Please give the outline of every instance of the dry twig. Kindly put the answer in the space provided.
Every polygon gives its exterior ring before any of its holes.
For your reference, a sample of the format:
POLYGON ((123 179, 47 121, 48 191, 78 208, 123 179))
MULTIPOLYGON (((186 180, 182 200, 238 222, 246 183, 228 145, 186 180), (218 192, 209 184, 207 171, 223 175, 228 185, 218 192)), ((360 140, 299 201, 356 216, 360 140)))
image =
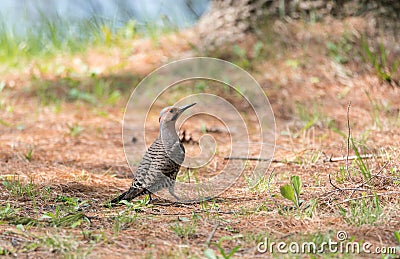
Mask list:
POLYGON ((348 188, 339 188, 338 186, 338 189, 332 190, 322 194, 321 196, 327 196, 334 193, 339 191, 343 192, 348 191, 370 191, 370 189, 365 189, 352 187, 348 188))
POLYGON ((360 187, 367 184, 368 183, 374 178, 378 176, 379 176, 379 175, 389 163, 389 161, 387 161, 381 168, 378 172, 378 173, 373 175, 368 179, 366 180, 362 183, 357 186, 358 187, 360 187))
POLYGON ((347 108, 347 125, 348 129, 347 144, 346 164, 346 171, 348 176, 353 180, 351 174, 349 172, 349 162, 348 164, 349 158, 350 147, 351 131, 349 115, 351 103, 351 101, 349 101, 347 108))
MULTIPOLYGON (((324 162, 336 162, 343 161, 345 160, 348 164, 348 160, 354 160, 358 158, 358 156, 348 156, 348 155, 345 157, 330 157, 326 159, 324 159, 324 162)), ((382 157, 379 155, 375 155, 375 156, 372 154, 362 154, 364 155, 360 155, 359 158, 364 159, 369 159, 375 157, 382 157)), ((347 168, 346 170, 348 170, 347 168)))
POLYGON ((333 184, 331 177, 331 176, 332 175, 328 174, 329 182, 331 185, 333 187, 337 190, 342 191, 342 189, 333 184))
POLYGON ((265 158, 249 157, 224 157, 224 160, 244 160, 261 161, 272 161, 270 162, 275 161, 269 158, 265 158))
POLYGON ((220 224, 218 221, 214 226, 213 229, 210 234, 206 241, 207 248, 210 244, 212 239, 215 234, 216 231, 220 224))
POLYGON ((295 164, 296 162, 289 161, 277 160, 268 158, 250 157, 224 157, 224 160, 240 160, 257 161, 271 161, 271 163, 278 163, 291 164, 295 164))
POLYGON ((336 206, 350 201, 362 199, 364 198, 375 197, 375 195, 378 196, 383 196, 393 194, 400 194, 400 191, 389 191, 391 192, 382 193, 378 193, 376 194, 363 196, 349 199, 347 199, 341 202, 339 202, 333 205, 335 205, 336 206))

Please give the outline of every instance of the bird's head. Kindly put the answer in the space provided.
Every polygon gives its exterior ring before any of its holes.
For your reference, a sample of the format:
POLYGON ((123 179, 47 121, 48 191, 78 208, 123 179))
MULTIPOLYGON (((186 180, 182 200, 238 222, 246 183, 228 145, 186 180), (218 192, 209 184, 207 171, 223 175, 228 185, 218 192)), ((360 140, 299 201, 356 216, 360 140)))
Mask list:
POLYGON ((191 104, 179 107, 170 106, 165 108, 161 110, 159 120, 160 123, 175 122, 182 113, 187 109, 195 105, 197 103, 192 103, 194 104, 191 104))

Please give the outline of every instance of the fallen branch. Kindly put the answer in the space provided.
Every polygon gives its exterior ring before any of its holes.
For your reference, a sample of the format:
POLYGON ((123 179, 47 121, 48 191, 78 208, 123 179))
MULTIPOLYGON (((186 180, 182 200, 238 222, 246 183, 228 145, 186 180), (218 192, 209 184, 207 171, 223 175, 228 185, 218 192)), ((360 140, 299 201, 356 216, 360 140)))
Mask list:
POLYGON ((349 188, 341 188, 333 184, 332 179, 331 181, 331 176, 332 175, 328 174, 329 181, 331 185, 332 186, 336 189, 334 190, 333 190, 327 193, 324 194, 327 195, 328 195, 338 191, 342 192, 347 191, 352 191, 352 192, 351 196, 352 195, 356 192, 354 191, 369 191, 369 189, 362 189, 357 187, 349 188))
POLYGON ((373 174, 372 177, 377 177, 387 179, 389 179, 393 181, 400 181, 400 178, 388 176, 381 175, 375 174, 373 174))
POLYGON ((215 234, 216 231, 220 224, 218 221, 214 226, 212 231, 206 241, 207 248, 210 244, 212 239, 215 234))
POLYGON ((206 210, 194 210, 186 212, 167 213, 162 212, 158 213, 152 211, 146 210, 144 210, 145 213, 153 215, 162 216, 177 216, 186 215, 190 215, 194 213, 200 214, 203 213, 209 213, 226 214, 228 215, 233 214, 242 215, 244 214, 238 211, 224 211, 206 210))
POLYGON ((350 173, 349 172, 349 165, 348 163, 349 159, 350 145, 351 135, 351 131, 349 115, 351 103, 351 101, 349 101, 347 108, 347 125, 348 129, 347 144, 346 162, 346 171, 349 177, 353 180, 350 173))
POLYGON ((273 163, 281 163, 290 164, 294 164, 297 162, 287 161, 278 160, 267 158, 249 157, 224 157, 224 160, 240 160, 257 161, 271 161, 273 163))
POLYGON ((366 189, 351 187, 349 188, 343 188, 332 190, 322 194, 322 195, 319 196, 322 197, 327 197, 327 196, 340 191, 340 192, 353 191, 353 192, 356 191, 365 191, 363 192, 369 191, 373 191, 370 189, 366 189))
POLYGON ((381 168, 378 173, 373 175, 368 179, 366 180, 362 183, 357 186, 358 187, 360 187, 369 183, 374 177, 378 177, 383 171, 389 163, 389 161, 387 161, 381 168))
POLYGON ((224 160, 246 160, 263 161, 272 161, 270 162, 275 161, 269 158, 265 158, 249 157, 224 157, 224 160))
POLYGON ((359 159, 357 158, 364 159, 370 159, 375 157, 377 158, 381 157, 381 155, 365 154, 363 155, 358 156, 354 155, 354 156, 330 157, 327 159, 323 160, 323 162, 334 162, 345 161, 359 159))
POLYGON ((341 202, 334 204, 336 206, 347 202, 361 199, 366 198, 375 197, 375 195, 378 196, 383 196, 393 194, 400 194, 400 191, 392 191, 390 192, 382 193, 370 195, 363 196, 355 198, 347 199, 341 202))
POLYGON ((332 179, 331 181, 331 176, 332 175, 328 174, 329 182, 331 185, 333 187, 337 190, 342 191, 342 189, 333 184, 332 179))
MULTIPOLYGON (((353 191, 353 193, 356 191, 367 191, 370 189, 364 189, 360 188, 368 183, 375 177, 379 177, 381 172, 382 172, 389 162, 386 162, 381 168, 379 172, 378 173, 373 175, 367 180, 359 184, 355 187, 349 188, 341 188, 333 184, 330 173, 329 175, 328 173, 329 184, 330 182, 331 186, 335 188, 335 190, 329 192, 324 194, 327 195, 333 193, 337 191, 353 191)), ((386 177, 384 176, 383 176, 384 178, 386 177)), ((387 178, 389 178, 388 176, 387 178)))
POLYGON ((333 184, 332 180, 331 179, 330 175, 328 175, 329 180, 330 184, 336 189, 323 193, 320 197, 325 196, 327 196, 336 192, 341 192, 352 191, 371 191, 371 189, 367 189, 356 187, 349 187, 341 188, 333 184))

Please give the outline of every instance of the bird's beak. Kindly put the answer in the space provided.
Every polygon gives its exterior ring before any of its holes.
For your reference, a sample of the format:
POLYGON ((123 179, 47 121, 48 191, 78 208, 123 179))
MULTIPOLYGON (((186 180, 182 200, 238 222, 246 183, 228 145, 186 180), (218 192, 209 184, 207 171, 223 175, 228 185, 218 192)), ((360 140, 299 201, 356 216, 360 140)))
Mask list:
POLYGON ((172 119, 173 121, 177 119, 184 111, 191 107, 195 105, 197 103, 192 103, 194 104, 190 104, 185 106, 179 107, 179 109, 177 113, 176 113, 172 119))
POLYGON ((185 106, 179 107, 179 112, 177 113, 181 114, 182 113, 189 108, 195 105, 197 103, 192 103, 194 104, 190 104, 185 106))

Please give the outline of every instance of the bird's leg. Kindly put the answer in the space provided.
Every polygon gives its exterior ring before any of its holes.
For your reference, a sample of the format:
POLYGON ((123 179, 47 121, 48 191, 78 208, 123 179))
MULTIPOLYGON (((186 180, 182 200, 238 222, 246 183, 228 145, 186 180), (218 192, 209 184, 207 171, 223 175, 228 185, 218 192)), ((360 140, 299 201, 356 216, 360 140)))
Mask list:
POLYGON ((153 204, 159 200, 158 198, 152 198, 151 193, 147 194, 149 195, 149 199, 146 203, 146 205, 151 204, 153 204))

